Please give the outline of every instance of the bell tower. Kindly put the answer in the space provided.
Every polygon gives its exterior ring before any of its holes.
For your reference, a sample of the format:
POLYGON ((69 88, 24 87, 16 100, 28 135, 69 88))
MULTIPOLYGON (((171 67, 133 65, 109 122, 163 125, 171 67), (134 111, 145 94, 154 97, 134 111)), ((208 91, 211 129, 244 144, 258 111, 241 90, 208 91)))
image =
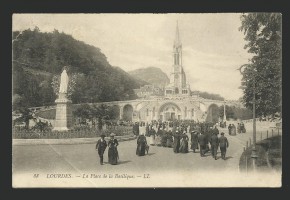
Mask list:
POLYGON ((167 88, 166 86, 165 95, 189 95, 190 93, 188 85, 186 83, 186 78, 185 73, 183 69, 182 52, 182 44, 180 40, 178 21, 177 22, 176 29, 175 38, 173 46, 173 67, 170 76, 170 83, 167 88))

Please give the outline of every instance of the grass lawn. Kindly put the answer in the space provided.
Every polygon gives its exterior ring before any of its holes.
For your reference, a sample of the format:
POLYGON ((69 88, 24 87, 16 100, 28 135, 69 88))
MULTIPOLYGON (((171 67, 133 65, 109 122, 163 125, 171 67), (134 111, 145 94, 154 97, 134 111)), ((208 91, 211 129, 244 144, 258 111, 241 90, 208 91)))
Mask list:
MULTIPOLYGON (((257 143, 256 148, 258 157, 256 162, 257 168, 260 171, 266 172, 270 170, 274 170, 281 171, 282 167, 282 148, 281 144, 282 140, 281 136, 274 136, 276 137, 269 138, 257 143)), ((249 148, 245 150, 241 156, 239 164, 240 170, 240 171, 244 172, 252 170, 252 160, 251 156, 252 150, 253 149, 249 148)))
POLYGON ((41 111, 37 113, 36 112, 36 116, 47 119, 55 119, 56 111, 56 109, 49 109, 51 110, 47 110, 41 111))

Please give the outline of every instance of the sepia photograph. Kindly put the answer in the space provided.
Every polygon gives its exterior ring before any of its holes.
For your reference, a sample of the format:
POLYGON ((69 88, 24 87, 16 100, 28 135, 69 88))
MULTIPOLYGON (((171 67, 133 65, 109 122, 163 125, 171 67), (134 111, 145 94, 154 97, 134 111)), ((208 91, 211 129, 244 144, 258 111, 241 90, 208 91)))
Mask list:
POLYGON ((72 14, 56 13, 13 13, 12 20, 12 184, 12 188, 205 188, 252 187, 281 188, 282 182, 282 14, 267 12, 251 13, 167 13, 157 14, 97 13, 93 14, 77 13, 72 14))

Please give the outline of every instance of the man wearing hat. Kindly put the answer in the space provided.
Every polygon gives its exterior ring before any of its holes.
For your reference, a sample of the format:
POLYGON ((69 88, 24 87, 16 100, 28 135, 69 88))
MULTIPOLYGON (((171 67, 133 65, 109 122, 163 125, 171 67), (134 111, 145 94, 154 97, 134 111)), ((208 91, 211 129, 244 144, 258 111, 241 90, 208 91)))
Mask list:
POLYGON ((222 132, 220 137, 219 138, 219 143, 221 152, 221 156, 224 161, 226 157, 226 150, 229 146, 229 144, 227 138, 225 137, 223 132, 222 132))
POLYGON ((212 131, 212 134, 214 134, 218 135, 219 133, 219 131, 216 125, 212 131))
POLYGON ((206 146, 207 143, 206 136, 201 132, 199 136, 198 137, 198 142, 200 146, 200 156, 203 157, 205 156, 206 146))
POLYGON ((96 148, 96 152, 97 150, 100 158, 100 164, 103 165, 103 155, 107 146, 107 144, 104 138, 105 138, 105 135, 103 134, 102 133, 101 138, 97 141, 96 148))

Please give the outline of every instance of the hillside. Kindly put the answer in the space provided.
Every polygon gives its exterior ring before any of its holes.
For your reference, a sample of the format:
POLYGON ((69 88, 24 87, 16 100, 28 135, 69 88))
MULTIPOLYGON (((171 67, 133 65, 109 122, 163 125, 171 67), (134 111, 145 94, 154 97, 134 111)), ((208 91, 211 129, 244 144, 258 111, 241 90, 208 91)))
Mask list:
POLYGON ((154 67, 146 67, 148 68, 143 68, 127 72, 131 75, 131 76, 137 79, 148 82, 150 84, 161 87, 162 88, 168 84, 169 84, 169 80, 170 81, 168 77, 160 68, 154 67))
POLYGON ((114 67, 119 73, 125 75, 125 74, 127 75, 129 74, 130 76, 127 78, 132 79, 132 81, 136 82, 140 85, 146 85, 150 83, 145 80, 139 79, 139 78, 132 75, 131 75, 125 71, 119 67, 114 67))
POLYGON ((69 66, 70 73, 79 74, 76 84, 77 88, 71 98, 74 103, 112 101, 130 99, 135 99, 136 97, 133 90, 147 83, 134 78, 124 71, 119 68, 113 67, 108 62, 106 57, 99 48, 89 45, 75 39, 70 35, 61 33, 56 30, 50 33, 42 32, 36 27, 33 31, 29 29, 22 32, 13 32, 13 72, 12 77, 13 83, 12 87, 13 103, 13 109, 17 109, 17 107, 26 107, 46 105, 50 105, 54 103, 56 97, 53 91, 52 84, 52 77, 60 74, 64 66, 69 66))

